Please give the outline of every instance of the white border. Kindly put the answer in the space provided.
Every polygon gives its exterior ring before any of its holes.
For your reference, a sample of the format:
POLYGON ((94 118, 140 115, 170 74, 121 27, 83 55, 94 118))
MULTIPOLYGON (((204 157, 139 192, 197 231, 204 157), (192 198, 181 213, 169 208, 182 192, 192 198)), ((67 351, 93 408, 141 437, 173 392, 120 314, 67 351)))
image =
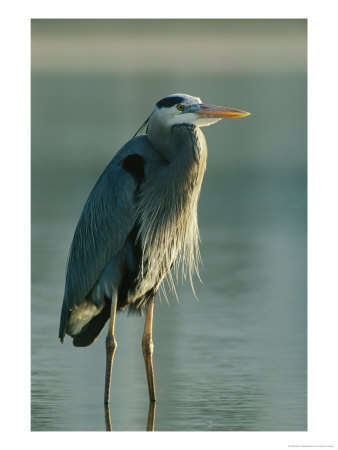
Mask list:
POLYGON ((171 1, 161 6, 157 3, 133 2, 80 2, 60 0, 56 2, 31 1, 12 2, 11 6, 2 7, 1 46, 2 69, 1 76, 4 97, 1 101, 2 145, 1 159, 2 163, 1 191, 2 209, 1 233, 3 253, 2 258, 2 321, 1 326, 2 359, 1 384, 3 442, 11 442, 11 447, 33 445, 35 449, 77 445, 83 448, 105 445, 135 445, 140 448, 197 446, 207 448, 247 449, 256 446, 261 449, 283 449, 291 445, 333 445, 337 443, 336 420, 336 389, 337 371, 335 362, 337 353, 336 337, 337 271, 337 155, 338 148, 336 135, 337 75, 337 21, 333 1, 322 1, 314 6, 309 2, 285 1, 277 5, 272 1, 204 2, 200 7, 194 2, 171 1), (250 433, 119 433, 112 435, 101 433, 30 433, 30 330, 29 326, 30 308, 29 298, 30 284, 30 207, 29 151, 30 133, 30 87, 29 83, 30 61, 30 18, 149 18, 153 17, 184 18, 309 18, 309 240, 309 413, 308 432, 288 433, 250 433))

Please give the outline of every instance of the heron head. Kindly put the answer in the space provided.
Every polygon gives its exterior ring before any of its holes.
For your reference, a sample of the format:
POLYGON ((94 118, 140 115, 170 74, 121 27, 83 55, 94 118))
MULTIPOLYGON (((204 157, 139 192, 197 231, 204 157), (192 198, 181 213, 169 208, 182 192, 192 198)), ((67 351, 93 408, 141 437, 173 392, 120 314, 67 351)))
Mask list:
POLYGON ((191 124, 199 127, 206 126, 213 124, 224 118, 231 118, 244 117, 250 115, 250 113, 236 109, 218 106, 203 104, 200 98, 178 93, 170 95, 157 102, 151 115, 150 118, 162 126, 171 128, 173 126, 179 124, 191 124))

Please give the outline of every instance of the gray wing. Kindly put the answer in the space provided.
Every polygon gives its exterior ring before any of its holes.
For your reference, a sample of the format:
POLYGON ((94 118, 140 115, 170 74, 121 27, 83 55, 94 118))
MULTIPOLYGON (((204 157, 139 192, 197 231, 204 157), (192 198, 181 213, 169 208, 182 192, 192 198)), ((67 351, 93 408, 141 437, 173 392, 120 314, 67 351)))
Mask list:
POLYGON ((128 235, 134 225, 136 208, 134 196, 137 185, 132 176, 113 160, 100 177, 93 189, 86 203, 78 223, 71 246, 68 262, 64 301, 69 311, 82 303, 89 292, 112 257, 121 250, 128 235))
POLYGON ((141 156, 145 153, 154 152, 149 142, 143 135, 129 141, 115 156, 103 172, 89 196, 77 225, 71 246, 68 261, 65 290, 60 325, 59 338, 63 339, 69 316, 70 311, 84 302, 87 295, 112 257, 122 249, 126 239, 135 224, 136 214, 135 192, 137 188, 135 177, 123 168, 122 164, 127 156, 135 153, 141 156))

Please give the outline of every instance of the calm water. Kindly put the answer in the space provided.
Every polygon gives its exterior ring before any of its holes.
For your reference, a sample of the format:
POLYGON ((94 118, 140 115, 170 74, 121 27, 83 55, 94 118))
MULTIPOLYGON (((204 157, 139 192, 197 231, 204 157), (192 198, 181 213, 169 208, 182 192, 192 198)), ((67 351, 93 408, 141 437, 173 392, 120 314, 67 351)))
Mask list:
MULTIPOLYGON (((171 294, 169 306, 158 298, 154 311, 155 377, 158 400, 156 408, 155 430, 265 431, 282 430, 307 430, 306 228, 306 131, 305 126, 306 90, 304 77, 277 78, 226 79, 230 101, 226 105, 256 111, 251 120, 225 121, 206 130, 209 152, 208 166, 199 208, 203 285, 196 281, 199 302, 194 298, 188 283, 178 286, 179 304, 171 294), (236 93, 242 97, 235 102, 236 93)), ((126 112, 132 109, 132 93, 125 97, 128 80, 107 78, 33 77, 32 89, 32 430, 105 430, 103 399, 105 356, 105 331, 92 347, 75 349, 68 338, 62 346, 57 339, 67 254, 76 223, 85 200, 96 179, 113 154, 134 133, 156 98, 157 85, 168 84, 167 93, 179 91, 200 95, 207 103, 225 103, 215 95, 222 91, 223 79, 212 80, 215 96, 203 94, 203 80, 195 79, 177 89, 174 80, 156 80, 152 86, 146 79, 134 91, 147 93, 154 88, 151 104, 145 106, 145 114, 135 111, 127 118, 114 112, 114 104, 123 104, 126 112), (121 97, 109 98, 113 88, 121 97)), ((148 394, 141 345, 144 319, 122 313, 117 316, 116 333, 118 347, 115 357, 112 382, 111 422, 114 430, 146 430, 148 410, 148 394)))

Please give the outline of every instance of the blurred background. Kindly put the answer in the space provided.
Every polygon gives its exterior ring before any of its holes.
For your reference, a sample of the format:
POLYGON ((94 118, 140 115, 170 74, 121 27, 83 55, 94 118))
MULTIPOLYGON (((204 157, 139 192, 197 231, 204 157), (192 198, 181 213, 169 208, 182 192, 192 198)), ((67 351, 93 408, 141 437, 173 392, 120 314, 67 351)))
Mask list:
MULTIPOLYGON (((32 130, 32 330, 31 381, 32 430, 105 430, 103 399, 105 358, 105 330, 93 347, 74 348, 69 337, 62 346, 57 338, 64 285, 67 255, 76 224, 88 195, 99 175, 114 155, 147 118, 156 102, 167 95, 178 92, 199 96, 203 102, 251 111, 252 116, 239 120, 224 120, 211 127, 203 128, 209 148, 208 164, 199 206, 203 285, 196 281, 197 302, 188 283, 178 285, 178 301, 169 295, 170 305, 158 297, 154 311, 155 377, 158 398, 154 430, 251 431, 303 431, 307 429, 307 302, 306 298, 307 136, 307 22, 302 20, 58 20, 32 20, 31 126, 32 130)), ((144 320, 122 313, 117 316, 116 333, 118 348, 115 356, 112 383, 111 421, 114 430, 142 430, 146 428, 148 409, 148 393, 141 347, 144 320)))

